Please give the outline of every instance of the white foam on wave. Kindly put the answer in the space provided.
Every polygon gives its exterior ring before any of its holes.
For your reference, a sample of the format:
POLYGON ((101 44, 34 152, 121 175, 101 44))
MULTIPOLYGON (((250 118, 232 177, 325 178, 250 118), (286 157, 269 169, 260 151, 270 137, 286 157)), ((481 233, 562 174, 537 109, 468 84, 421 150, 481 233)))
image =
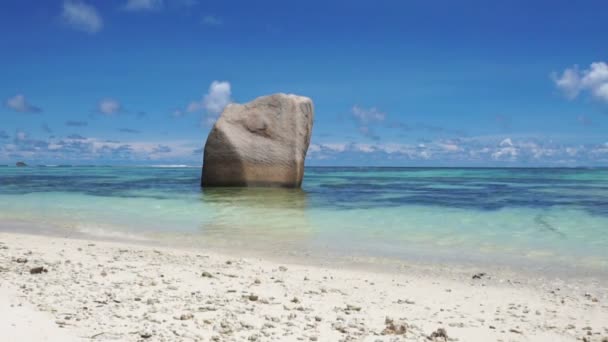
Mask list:
POLYGON ((103 226, 92 224, 75 224, 74 229, 80 233, 96 237, 116 239, 123 240, 128 240, 147 241, 152 240, 140 234, 136 234, 122 231, 117 228, 110 228, 103 226))
POLYGON ((147 167, 162 168, 196 168, 200 166, 195 166, 183 164, 160 164, 156 165, 151 165, 147 167))

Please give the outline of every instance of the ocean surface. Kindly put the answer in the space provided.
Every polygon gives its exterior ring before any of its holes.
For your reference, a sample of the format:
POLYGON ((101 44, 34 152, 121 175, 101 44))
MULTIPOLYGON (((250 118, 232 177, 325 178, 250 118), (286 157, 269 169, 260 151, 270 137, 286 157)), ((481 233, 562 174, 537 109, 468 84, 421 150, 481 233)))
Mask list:
POLYGON ((543 268, 564 268, 590 273, 608 273, 608 169, 539 168, 535 169, 491 168, 375 168, 307 167, 302 189, 203 189, 199 188, 200 168, 178 167, 80 167, 0 167, 0 229, 8 227, 8 222, 20 222, 32 227, 53 227, 65 233, 74 232, 101 236, 149 239, 208 247, 315 256, 351 256, 429 261, 481 262, 543 268))

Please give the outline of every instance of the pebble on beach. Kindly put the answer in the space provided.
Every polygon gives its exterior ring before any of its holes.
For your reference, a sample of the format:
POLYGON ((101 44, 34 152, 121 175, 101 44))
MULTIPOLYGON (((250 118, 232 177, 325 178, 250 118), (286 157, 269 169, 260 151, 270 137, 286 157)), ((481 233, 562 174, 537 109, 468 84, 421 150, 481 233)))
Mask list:
POLYGON ((353 269, 342 270, 310 265, 278 265, 271 261, 240 259, 211 254, 204 257, 186 250, 151 248, 146 246, 31 236, 17 238, 0 232, 5 248, 0 255, 2 289, 52 316, 54 327, 96 340, 213 341, 411 341, 541 341, 586 339, 592 342, 608 342, 599 336, 607 333, 608 309, 601 304, 605 298, 601 289, 569 286, 525 285, 517 280, 501 283, 494 269, 492 278, 482 275, 484 286, 470 280, 472 271, 435 276, 402 268, 402 273, 374 273, 353 269), (27 268, 18 259, 28 255, 27 264, 46 265, 27 268), (36 276, 23 277, 24 270, 36 276), (449 338, 447 331, 440 326, 450 327, 449 338))

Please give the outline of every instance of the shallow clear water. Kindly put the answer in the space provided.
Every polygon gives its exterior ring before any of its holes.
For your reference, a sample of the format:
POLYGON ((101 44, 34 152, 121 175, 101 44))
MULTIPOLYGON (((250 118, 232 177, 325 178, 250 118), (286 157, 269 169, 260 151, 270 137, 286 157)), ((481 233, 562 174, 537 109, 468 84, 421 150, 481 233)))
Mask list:
POLYGON ((0 167, 0 222, 23 221, 44 224, 91 234, 127 234, 167 240, 180 239, 203 245, 285 252, 328 253, 382 257, 510 262, 538 265, 552 264, 608 272, 608 169, 477 169, 429 168, 307 168, 302 190, 272 189, 199 189, 200 168, 106 167, 0 167))

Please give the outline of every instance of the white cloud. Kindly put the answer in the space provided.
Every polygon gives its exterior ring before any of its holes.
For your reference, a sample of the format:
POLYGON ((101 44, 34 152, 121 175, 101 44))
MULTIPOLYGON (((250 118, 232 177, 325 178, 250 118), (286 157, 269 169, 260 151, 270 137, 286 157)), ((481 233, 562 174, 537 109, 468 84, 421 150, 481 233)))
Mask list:
POLYGON ((342 152, 346 151, 349 146, 345 143, 328 143, 326 144, 322 144, 322 148, 330 150, 336 152, 342 152))
POLYGON ((196 163, 198 159, 192 159, 192 152, 193 148, 200 146, 200 142, 194 142, 185 140, 167 141, 113 141, 105 139, 92 137, 84 137, 77 134, 73 134, 62 138, 58 137, 45 140, 32 139, 25 131, 16 131, 13 143, 0 145, 0 160, 11 159, 10 154, 17 153, 21 155, 38 159, 55 160, 72 160, 80 162, 86 160, 96 161, 105 160, 160 161, 164 159, 171 160, 192 160, 196 163))
POLYGON ((216 115, 220 114, 223 110, 231 101, 231 86, 229 82, 223 81, 213 81, 210 86, 207 94, 204 95, 202 101, 192 101, 187 107, 187 112, 205 111, 209 114, 216 115))
POLYGON ((29 103, 23 94, 18 94, 8 99, 7 98, 5 105, 9 108, 15 111, 23 113, 38 113, 42 111, 40 108, 29 103))
POLYGON ((515 157, 516 159, 518 155, 518 151, 516 148, 512 147, 502 147, 494 151, 491 155, 492 159, 497 160, 515 160, 515 157))
POLYGON ((17 131, 15 138, 20 141, 26 140, 27 138, 27 133, 23 131, 17 131))
POLYGON ((357 154, 369 156, 375 160, 410 161, 419 161, 444 163, 471 164, 475 165, 480 164, 541 165, 567 164, 576 165, 593 165, 599 162, 599 158, 608 155, 608 144, 569 145, 557 143, 550 140, 542 141, 529 137, 524 137, 516 139, 502 136, 497 136, 489 138, 485 137, 470 137, 465 139, 449 140, 437 140, 424 143, 413 143, 381 142, 372 143, 340 142, 330 142, 310 144, 308 159, 326 160, 333 159, 350 158, 357 154))
POLYGON ((316 144, 310 144, 308 150, 309 153, 314 153, 322 151, 320 145, 316 144))
POLYGON ((218 114, 231 102, 231 87, 229 82, 223 82, 213 81, 209 89, 209 93, 204 96, 203 103, 204 108, 209 112, 213 113, 218 114))
POLYGON ((572 156, 576 156, 579 150, 579 148, 575 147, 567 147, 566 146, 565 151, 568 155, 572 157, 572 156))
POLYGON ((451 143, 441 143, 438 145, 446 151, 451 152, 457 152, 461 150, 461 149, 457 144, 451 143))
POLYGON ((376 151, 376 147, 374 145, 368 144, 355 144, 354 147, 356 150, 365 153, 371 153, 376 151))
MULTIPOLYGON (((354 160, 388 162, 399 164, 434 163, 455 165, 608 165, 608 144, 603 141, 598 144, 565 144, 529 137, 516 137, 495 136, 491 137, 471 137, 455 140, 436 140, 423 143, 379 142, 366 143, 337 141, 311 144, 308 151, 308 158, 316 160, 354 160)), ((85 137, 75 134, 64 137, 52 137, 39 140, 22 130, 16 130, 12 139, 0 145, 0 160, 10 160, 15 158, 10 155, 18 154, 41 160, 107 161, 112 160, 148 161, 152 160, 182 163, 186 162, 199 163, 201 142, 188 140, 162 141, 134 140, 118 141, 95 137, 85 137), (191 152, 195 149, 199 152, 195 155, 191 152)))
POLYGON ((559 77, 555 74, 553 75, 553 79, 556 85, 564 94, 567 98, 572 99, 576 98, 580 92, 580 79, 579 74, 578 67, 575 66, 574 68, 564 70, 561 77, 559 77))
POLYGON ((594 148, 591 152, 592 155, 595 155, 608 154, 608 142, 594 148))
POLYGON ((100 31, 103 26, 103 20, 95 8, 79 0, 64 0, 63 7, 62 18, 67 24, 75 29, 90 33, 95 33, 100 31))
POLYGON ((602 101, 608 102, 608 64, 604 62, 593 62, 588 69, 581 70, 576 65, 571 68, 565 69, 560 76, 554 73, 553 78, 556 86, 570 99, 575 99, 582 92, 588 92, 595 98, 602 101))
POLYGON ((513 146, 513 142, 512 142, 511 138, 504 138, 499 144, 500 147, 511 147, 513 146))
POLYGON ((608 82, 607 82, 595 88, 594 92, 596 97, 603 99, 607 101, 608 101, 608 82))
POLYGON ((101 114, 108 115, 113 115, 118 113, 122 111, 122 105, 117 100, 109 98, 108 98, 101 100, 98 104, 98 110, 101 114))
POLYGON ((359 106, 355 105, 352 109, 352 115, 359 121, 364 124, 372 122, 380 122, 385 120, 386 114, 374 107, 367 109, 363 108, 359 106))
POLYGON ((201 19, 202 23, 208 26, 219 26, 223 24, 223 20, 220 18, 216 16, 212 15, 206 15, 201 19))
POLYGON ((128 11, 145 11, 158 10, 163 7, 163 0, 127 0, 127 1, 123 8, 128 11))

